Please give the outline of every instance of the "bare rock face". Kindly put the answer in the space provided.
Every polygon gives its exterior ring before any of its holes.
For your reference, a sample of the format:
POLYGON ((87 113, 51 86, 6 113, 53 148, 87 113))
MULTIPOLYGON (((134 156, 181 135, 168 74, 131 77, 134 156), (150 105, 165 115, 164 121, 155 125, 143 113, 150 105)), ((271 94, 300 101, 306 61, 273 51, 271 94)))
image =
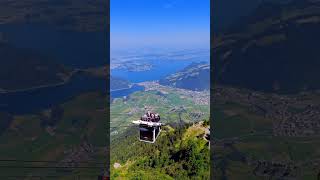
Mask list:
POLYGON ((121 167, 121 164, 119 163, 114 163, 114 165, 113 165, 116 170, 118 168, 121 167))

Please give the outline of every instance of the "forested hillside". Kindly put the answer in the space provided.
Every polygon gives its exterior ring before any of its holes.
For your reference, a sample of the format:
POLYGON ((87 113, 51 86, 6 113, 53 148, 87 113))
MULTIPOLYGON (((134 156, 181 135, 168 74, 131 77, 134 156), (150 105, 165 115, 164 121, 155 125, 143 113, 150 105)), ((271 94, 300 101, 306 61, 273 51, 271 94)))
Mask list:
POLYGON ((210 86, 210 66, 209 64, 204 62, 199 62, 201 63, 193 63, 188 66, 182 70, 173 74, 170 75, 159 81, 160 84, 169 86, 174 87, 185 89, 200 91, 204 90, 208 90, 210 86))
POLYGON ((162 179, 209 179, 210 175, 209 166, 210 163, 208 134, 208 121, 204 121, 194 124, 176 125, 166 125, 163 129, 155 144, 143 143, 138 140, 138 128, 132 128, 125 132, 125 134, 113 139, 111 143, 111 178, 114 179, 162 179))

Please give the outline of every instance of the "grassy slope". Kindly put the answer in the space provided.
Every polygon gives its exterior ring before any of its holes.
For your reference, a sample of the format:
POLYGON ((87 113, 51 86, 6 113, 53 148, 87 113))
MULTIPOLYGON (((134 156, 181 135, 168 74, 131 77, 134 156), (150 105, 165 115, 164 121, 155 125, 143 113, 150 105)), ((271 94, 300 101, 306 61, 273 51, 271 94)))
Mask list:
MULTIPOLYGON (((144 106, 147 105, 156 112, 159 113, 164 123, 171 122, 179 123, 179 113, 176 111, 170 111, 172 108, 177 107, 184 106, 187 112, 183 112, 181 115, 182 119, 186 122, 195 121, 197 120, 208 119, 209 111, 209 107, 206 105, 195 105, 191 99, 187 97, 182 99, 179 94, 173 91, 168 94, 164 95, 159 95, 157 91, 149 91, 147 92, 137 92, 132 94, 126 102, 122 99, 116 99, 111 105, 111 126, 114 127, 127 125, 131 125, 130 124, 132 120, 137 120, 144 112, 144 106), (200 119, 191 119, 188 115, 189 112, 201 111, 206 114, 200 119), (127 115, 131 110, 134 113, 127 115)), ((127 127, 121 128, 111 129, 111 135, 114 130, 120 133, 127 127)))
POLYGON ((139 176, 139 179, 209 179, 209 153, 208 142, 202 138, 205 132, 204 127, 200 125, 191 126, 187 125, 187 126, 176 128, 175 129, 169 126, 166 126, 157 140, 155 144, 144 143, 137 140, 137 133, 131 130, 126 131, 128 136, 115 138, 112 143, 111 156, 111 178, 116 179, 135 179, 139 176), (121 166, 117 168, 113 167, 114 163, 120 163, 121 166))
POLYGON ((111 177, 118 179, 133 179, 140 177, 143 179, 184 179, 188 178, 199 179, 208 179, 209 175, 209 150, 205 140, 196 136, 201 136, 204 132, 203 128, 195 127, 187 130, 182 126, 174 127, 166 126, 164 131, 161 132, 160 136, 155 144, 149 144, 138 141, 138 128, 119 127, 130 125, 130 122, 139 118, 144 112, 144 106, 147 105, 151 109, 161 115, 162 122, 167 123, 180 123, 178 110, 171 110, 184 105, 186 112, 181 112, 181 119, 185 122, 200 121, 198 120, 208 119, 209 109, 208 105, 197 105, 188 97, 182 98, 178 92, 169 90, 168 94, 162 94, 157 91, 148 91, 146 92, 137 92, 130 95, 127 100, 121 99, 115 99, 111 106, 111 127, 118 127, 111 129, 111 177), (206 114, 198 119, 188 116, 188 113, 197 111, 205 113, 206 114), (114 163, 120 163, 121 167, 116 169, 113 167, 114 163), (189 169, 187 164, 192 164, 192 162, 197 162, 197 165, 193 164, 193 168, 189 169), (194 152, 194 154, 187 157, 181 157, 189 152, 194 152), (190 157, 199 159, 201 161, 193 161, 190 157))

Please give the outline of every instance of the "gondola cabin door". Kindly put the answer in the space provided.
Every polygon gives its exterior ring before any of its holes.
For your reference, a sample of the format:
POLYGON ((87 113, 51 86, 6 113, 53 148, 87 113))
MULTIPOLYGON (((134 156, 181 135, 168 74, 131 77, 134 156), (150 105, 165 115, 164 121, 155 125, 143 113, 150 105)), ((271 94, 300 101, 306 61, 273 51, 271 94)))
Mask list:
POLYGON ((161 126, 149 126, 144 124, 140 124, 139 127, 140 134, 139 136, 139 140, 144 142, 153 143, 154 143, 159 135, 161 130, 161 126))

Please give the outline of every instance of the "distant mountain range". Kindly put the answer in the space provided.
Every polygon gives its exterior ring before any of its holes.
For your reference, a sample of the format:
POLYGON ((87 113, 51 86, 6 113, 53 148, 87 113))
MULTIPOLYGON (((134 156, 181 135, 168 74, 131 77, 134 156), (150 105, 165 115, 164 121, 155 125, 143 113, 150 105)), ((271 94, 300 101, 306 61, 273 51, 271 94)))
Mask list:
POLYGON ((242 87, 255 90, 268 92, 287 93, 292 93, 320 88, 320 76, 319 72, 320 62, 320 45, 319 47, 320 37, 320 1, 293 1, 285 5, 270 3, 263 4, 249 17, 223 34, 214 37, 214 41, 212 45, 213 51, 214 80, 213 82, 224 85, 229 85, 237 87, 242 87))
POLYGON ((124 79, 118 77, 112 76, 110 76, 110 89, 111 91, 116 90, 130 88, 130 82, 124 79))
POLYGON ((206 90, 210 88, 210 66, 209 64, 204 62, 199 62, 201 63, 193 63, 188 66, 182 70, 176 73, 170 75, 159 81, 160 84, 180 88, 192 90, 198 90, 196 91, 206 90))

